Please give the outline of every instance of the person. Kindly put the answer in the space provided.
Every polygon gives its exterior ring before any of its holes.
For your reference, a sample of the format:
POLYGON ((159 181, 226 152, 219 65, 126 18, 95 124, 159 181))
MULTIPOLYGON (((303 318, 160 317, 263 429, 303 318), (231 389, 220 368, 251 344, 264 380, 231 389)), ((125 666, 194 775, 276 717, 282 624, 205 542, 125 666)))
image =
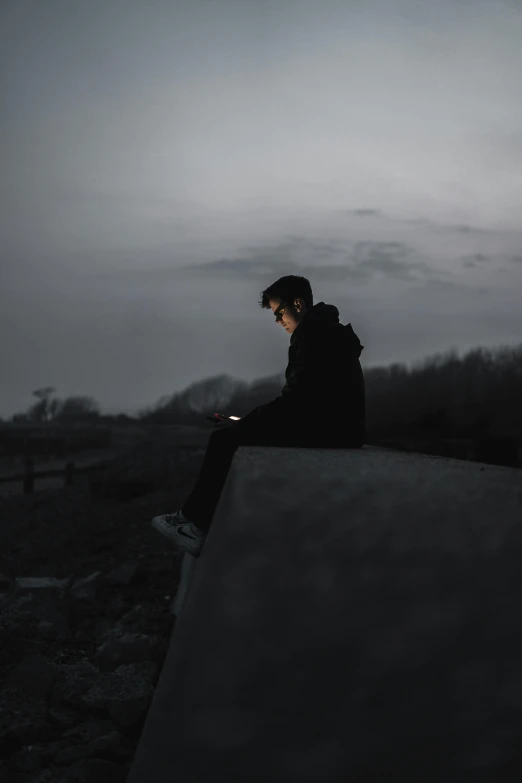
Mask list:
POLYGON ((361 448, 364 442, 365 430, 365 395, 364 380, 359 358, 363 348, 351 325, 340 324, 338 308, 322 301, 314 305, 310 282, 303 276, 289 275, 281 278, 262 292, 259 304, 273 313, 276 321, 290 336, 289 359, 285 374, 285 383, 279 396, 266 404, 259 406, 237 421, 225 420, 211 433, 201 468, 193 489, 180 510, 152 518, 153 527, 168 538, 180 549, 197 557, 201 552, 235 452, 240 445, 261 445, 344 448, 361 448))

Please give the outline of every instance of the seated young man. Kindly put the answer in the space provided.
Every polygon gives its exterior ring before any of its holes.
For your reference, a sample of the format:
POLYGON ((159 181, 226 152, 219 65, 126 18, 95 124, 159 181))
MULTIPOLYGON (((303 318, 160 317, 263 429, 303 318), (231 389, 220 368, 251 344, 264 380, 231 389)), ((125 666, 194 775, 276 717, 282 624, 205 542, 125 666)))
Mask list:
POLYGON ((282 394, 269 403, 259 406, 238 421, 228 420, 211 433, 202 466, 194 488, 179 511, 155 517, 151 524, 182 550, 198 557, 201 550, 236 450, 241 445, 262 445, 355 448, 362 448, 365 434, 365 395, 363 374, 359 359, 363 347, 350 325, 340 324, 338 307, 322 302, 314 305, 310 282, 304 277, 289 275, 281 278, 263 292, 260 304, 262 308, 271 309, 277 323, 290 335, 289 359, 282 394))

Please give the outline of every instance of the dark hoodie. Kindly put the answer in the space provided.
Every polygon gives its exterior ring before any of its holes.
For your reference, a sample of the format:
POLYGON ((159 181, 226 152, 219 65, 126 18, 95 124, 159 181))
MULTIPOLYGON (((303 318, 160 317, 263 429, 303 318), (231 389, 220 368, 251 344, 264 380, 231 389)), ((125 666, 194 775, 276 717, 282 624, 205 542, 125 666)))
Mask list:
POLYGON ((339 310, 333 305, 320 302, 306 313, 290 338, 289 359, 285 374, 285 382, 281 395, 267 404, 258 407, 244 418, 263 427, 308 433, 311 439, 336 445, 362 446, 364 440, 365 418, 365 395, 363 374, 359 359, 363 348, 351 325, 344 325, 339 322, 339 310))

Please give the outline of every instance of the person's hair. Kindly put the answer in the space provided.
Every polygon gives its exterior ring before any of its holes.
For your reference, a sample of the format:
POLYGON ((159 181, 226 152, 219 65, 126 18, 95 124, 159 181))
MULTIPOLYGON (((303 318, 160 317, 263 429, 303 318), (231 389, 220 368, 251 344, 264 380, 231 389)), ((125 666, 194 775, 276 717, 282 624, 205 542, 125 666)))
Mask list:
POLYGON ((302 299, 307 309, 310 310, 313 306, 313 295, 311 286, 309 280, 304 277, 293 275, 289 275, 280 278, 261 293, 261 299, 259 303, 262 308, 270 309, 269 299, 279 299, 294 309, 294 301, 299 298, 302 299))

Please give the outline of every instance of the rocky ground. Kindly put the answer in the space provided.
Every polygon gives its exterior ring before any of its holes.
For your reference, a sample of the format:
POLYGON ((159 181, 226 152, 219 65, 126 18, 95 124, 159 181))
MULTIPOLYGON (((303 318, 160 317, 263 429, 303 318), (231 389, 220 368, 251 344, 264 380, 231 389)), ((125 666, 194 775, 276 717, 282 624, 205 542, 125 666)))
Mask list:
POLYGON ((178 584, 181 556, 149 525, 152 516, 179 508, 197 476, 203 452, 200 448, 173 449, 166 444, 150 443, 119 459, 104 475, 78 481, 70 488, 38 491, 32 495, 0 498, 0 783, 117 783, 126 779, 167 650, 175 620, 169 609, 178 584))

